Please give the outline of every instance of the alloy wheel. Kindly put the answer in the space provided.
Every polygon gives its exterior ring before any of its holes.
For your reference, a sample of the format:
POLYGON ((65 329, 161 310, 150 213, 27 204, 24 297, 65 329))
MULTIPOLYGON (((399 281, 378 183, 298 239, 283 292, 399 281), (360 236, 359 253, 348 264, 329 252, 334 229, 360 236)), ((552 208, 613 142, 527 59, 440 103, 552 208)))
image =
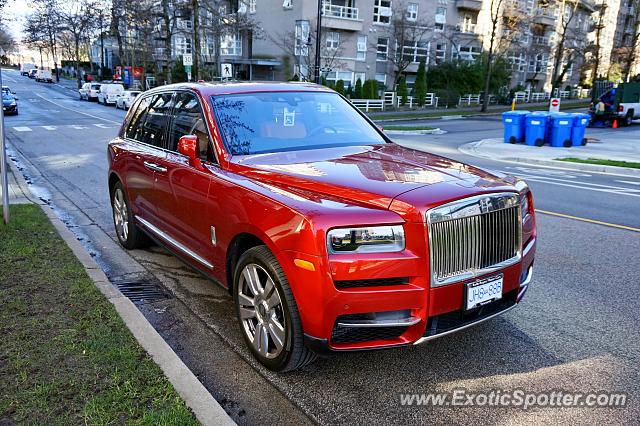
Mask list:
POLYGON ((127 241, 129 229, 128 226, 129 222, 127 206, 124 197, 124 193, 120 188, 116 188, 114 192, 113 201, 113 212, 115 225, 118 236, 122 241, 127 241))
POLYGON ((272 278, 266 270, 258 264, 250 263, 243 268, 238 282, 237 289, 239 315, 243 330, 251 344, 258 354, 269 359, 275 358, 282 352, 286 339, 286 325, 282 300, 272 278))

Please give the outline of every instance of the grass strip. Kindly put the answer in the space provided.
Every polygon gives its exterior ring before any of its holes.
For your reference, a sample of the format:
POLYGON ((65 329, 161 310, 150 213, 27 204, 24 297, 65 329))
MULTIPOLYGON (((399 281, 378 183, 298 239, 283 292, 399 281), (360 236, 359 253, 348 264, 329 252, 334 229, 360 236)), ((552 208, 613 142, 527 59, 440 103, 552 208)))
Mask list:
POLYGON ((569 157, 565 158, 557 158, 554 160, 576 163, 590 164, 611 166, 631 168, 640 169, 640 162, 630 162, 619 160, 598 159, 592 158, 584 159, 569 157))
POLYGON ((198 424, 191 412, 158 367, 130 333, 110 302, 101 294, 76 258, 37 205, 11 205, 11 221, 9 225, 0 224, 0 337, 0 424, 24 423, 49 425, 84 424, 176 424, 185 425, 198 424))
POLYGON ((425 125, 417 125, 413 126, 411 125, 407 126, 397 125, 386 125, 385 127, 384 125, 384 130, 389 130, 410 131, 432 130, 436 129, 434 127, 425 125))

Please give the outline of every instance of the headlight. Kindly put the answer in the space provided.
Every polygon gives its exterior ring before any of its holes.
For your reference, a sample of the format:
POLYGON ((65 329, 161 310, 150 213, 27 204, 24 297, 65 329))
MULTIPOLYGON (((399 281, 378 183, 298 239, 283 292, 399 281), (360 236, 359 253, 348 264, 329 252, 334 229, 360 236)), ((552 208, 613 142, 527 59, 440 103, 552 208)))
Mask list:
POLYGON ((327 235, 328 245, 329 252, 334 254, 345 253, 377 253, 398 252, 404 250, 405 246, 405 241, 403 228, 400 224, 393 226, 381 226, 363 227, 343 228, 330 230, 327 235))
POLYGON ((520 201, 522 218, 523 220, 527 217, 526 216, 530 214, 529 192, 529 191, 525 192, 520 195, 520 201))

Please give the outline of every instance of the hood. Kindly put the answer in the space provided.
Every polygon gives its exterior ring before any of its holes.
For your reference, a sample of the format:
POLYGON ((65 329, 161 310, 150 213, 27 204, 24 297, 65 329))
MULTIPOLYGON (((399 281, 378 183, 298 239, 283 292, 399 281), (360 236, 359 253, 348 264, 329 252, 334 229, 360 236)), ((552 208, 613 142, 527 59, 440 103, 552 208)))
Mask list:
POLYGON ((385 208, 389 208, 394 198, 406 192, 436 184, 462 182, 472 186, 478 181, 494 181, 504 186, 504 182, 497 177, 474 167, 435 155, 402 147, 396 144, 391 143, 383 145, 342 147, 241 156, 233 158, 234 171, 252 179, 289 189, 296 189, 324 195, 333 198, 385 208))
POLYGON ((13 98, 2 98, 2 104, 5 106, 12 105, 15 101, 15 99, 13 98))

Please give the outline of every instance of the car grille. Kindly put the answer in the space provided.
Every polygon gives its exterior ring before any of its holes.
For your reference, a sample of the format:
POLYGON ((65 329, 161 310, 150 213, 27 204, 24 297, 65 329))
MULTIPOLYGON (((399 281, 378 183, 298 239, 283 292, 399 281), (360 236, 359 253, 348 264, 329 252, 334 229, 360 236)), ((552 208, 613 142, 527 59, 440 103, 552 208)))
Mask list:
POLYGON ((407 277, 398 277, 394 278, 382 278, 376 279, 354 280, 347 280, 333 281, 336 288, 340 289, 357 288, 368 287, 389 286, 404 285, 408 284, 409 280, 407 277))
POLYGON ((457 201, 428 211, 427 216, 429 235, 432 287, 443 285, 484 274, 517 262, 521 257, 521 248, 522 232, 519 199, 518 195, 513 193, 502 193, 474 197, 457 201))
POLYGON ((333 328, 331 340, 334 343, 358 343, 379 340, 391 340, 396 339, 404 333, 407 329, 407 327, 385 327, 363 328, 355 328, 341 327, 337 325, 333 328))

